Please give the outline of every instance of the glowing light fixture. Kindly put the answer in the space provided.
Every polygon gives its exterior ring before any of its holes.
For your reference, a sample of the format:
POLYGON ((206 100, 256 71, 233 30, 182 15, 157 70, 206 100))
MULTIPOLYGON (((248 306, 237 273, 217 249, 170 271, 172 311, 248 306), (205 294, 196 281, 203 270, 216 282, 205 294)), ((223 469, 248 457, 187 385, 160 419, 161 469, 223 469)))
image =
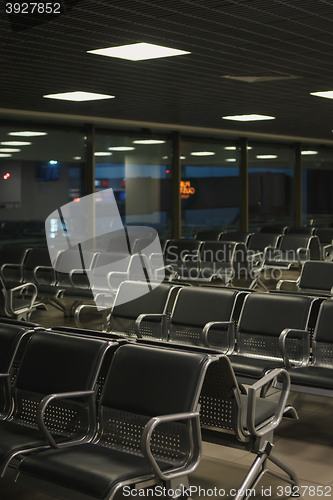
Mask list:
POLYGON ((221 118, 228 120, 241 121, 254 121, 267 120, 271 120, 275 119, 275 117, 263 115, 255 114, 251 114, 247 115, 243 115, 225 116, 221 118))
POLYGON ((259 159, 273 159, 277 158, 277 155, 270 155, 266 154, 268 155, 257 155, 256 158, 259 159))
POLYGON ((17 131, 15 132, 9 132, 8 135, 12 136, 31 137, 40 136, 44 136, 48 134, 46 132, 28 131, 17 131))
POLYGON ((302 151, 301 154, 304 155, 314 155, 318 154, 318 151, 314 151, 309 150, 305 151, 302 151))
POLYGON ((133 147, 121 146, 119 147, 109 147, 108 149, 112 151, 130 151, 136 149, 133 147))
POLYGON ((191 152, 191 155, 194 156, 210 156, 215 155, 215 152, 205 151, 198 151, 194 152, 191 152))
POLYGON ((110 156, 113 154, 110 152, 95 152, 94 155, 100 157, 106 156, 110 156))
POLYGON ((181 55, 190 54, 190 52, 157 45, 153 44, 145 43, 137 43, 115 47, 111 47, 86 51, 89 53, 100 55, 125 59, 134 61, 160 58, 181 55))
POLYGON ((312 95, 325 98, 332 99, 333 99, 333 91, 325 91, 323 92, 318 92, 310 93, 310 95, 312 95))
POLYGON ((163 140, 136 140, 132 142, 136 144, 144 144, 148 145, 155 144, 161 144, 167 142, 163 140))
POLYGON ((116 96, 102 94, 94 93, 80 91, 76 91, 74 92, 70 92, 54 94, 45 95, 42 97, 46 98, 62 100, 82 102, 83 101, 89 101, 106 99, 110 99, 115 97, 116 96))
POLYGON ((0 148, 0 152, 4 153, 8 153, 19 152, 22 150, 15 148, 0 148))
POLYGON ((33 144, 31 142, 17 141, 4 141, 0 143, 1 145, 12 146, 22 146, 29 145, 33 144))

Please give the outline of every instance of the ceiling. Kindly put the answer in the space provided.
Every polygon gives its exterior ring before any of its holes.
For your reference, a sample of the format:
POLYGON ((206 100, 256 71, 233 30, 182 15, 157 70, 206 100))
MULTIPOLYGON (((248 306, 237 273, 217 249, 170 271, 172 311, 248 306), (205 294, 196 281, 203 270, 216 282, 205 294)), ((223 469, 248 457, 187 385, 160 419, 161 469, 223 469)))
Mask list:
POLYGON ((234 130, 241 135, 251 132, 333 140, 333 100, 311 96, 310 92, 333 90, 333 1, 325 0, 65 0, 61 4, 62 14, 38 16, 26 14, 7 16, 4 6, 0 10, 1 79, 0 108, 49 113, 56 113, 197 127, 234 130), (134 43, 152 43, 192 52, 187 55, 142 61, 131 61, 88 54, 88 50, 134 43), (77 103, 47 99, 43 95, 77 90, 115 95, 114 99, 77 103), (275 120, 243 123, 223 120, 221 116, 253 113, 274 116, 275 120), (272 81, 265 79, 251 82, 231 79, 224 76, 249 77, 250 81, 259 76, 273 76, 279 78, 272 81), (286 75, 294 78, 283 79, 286 75))

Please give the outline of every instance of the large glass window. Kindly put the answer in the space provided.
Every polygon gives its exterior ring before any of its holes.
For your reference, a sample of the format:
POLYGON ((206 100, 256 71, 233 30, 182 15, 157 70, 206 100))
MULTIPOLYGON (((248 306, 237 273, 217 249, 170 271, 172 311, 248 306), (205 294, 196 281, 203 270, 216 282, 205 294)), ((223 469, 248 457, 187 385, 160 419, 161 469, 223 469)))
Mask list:
POLYGON ((124 224, 148 225, 155 228, 159 233, 161 237, 171 237, 171 207, 172 203, 171 184, 171 161, 172 153, 170 140, 165 137, 126 136, 97 132, 95 143, 95 187, 96 191, 108 188, 113 189, 118 208, 124 224))
MULTIPOLYGON (((45 244, 44 229, 44 222, 50 213, 67 203, 83 195, 83 181, 85 161, 85 143, 83 131, 68 129, 54 129, 49 126, 34 125, 30 123, 25 125, 5 126, 0 126, 0 212, 1 240, 2 244, 7 241, 21 243, 23 238, 30 244, 45 244)), ((52 232, 51 227, 45 229, 52 232)))
POLYGON ((238 146, 234 143, 202 142, 191 140, 182 140, 181 147, 181 186, 180 186, 182 202, 182 236, 189 237, 203 229, 230 229, 239 227, 239 167, 240 155, 238 146))
POLYGON ((264 225, 276 223, 290 225, 294 224, 294 176, 295 152, 293 147, 274 145, 263 145, 249 144, 248 159, 249 193, 249 229, 255 230, 264 225))
POLYGON ((324 226, 333 223, 333 150, 328 148, 302 145, 302 202, 303 224, 312 224, 316 226, 324 226))

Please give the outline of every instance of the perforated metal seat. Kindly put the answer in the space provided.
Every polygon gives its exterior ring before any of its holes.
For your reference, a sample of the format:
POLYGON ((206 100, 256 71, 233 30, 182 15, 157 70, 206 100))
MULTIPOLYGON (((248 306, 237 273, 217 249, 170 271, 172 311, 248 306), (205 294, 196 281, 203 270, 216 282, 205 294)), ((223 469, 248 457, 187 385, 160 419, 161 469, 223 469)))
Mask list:
POLYGON ((207 355, 182 352, 137 345, 126 345, 119 348, 115 353, 104 388, 99 408, 100 428, 94 443, 62 449, 52 450, 32 455, 23 460, 20 466, 17 481, 21 484, 70 499, 77 498, 79 492, 83 498, 111 499, 119 488, 128 485, 143 487, 147 484, 161 483, 168 487, 177 488, 188 485, 187 475, 196 468, 200 457, 200 444, 199 415, 195 412, 205 371, 211 360, 207 355))
POLYGON ((65 335, 53 332, 37 331, 31 337, 21 362, 17 376, 14 383, 13 394, 15 404, 11 417, 5 421, 0 422, 0 473, 4 474, 9 463, 16 455, 29 452, 33 449, 45 449, 58 443, 69 440, 83 442, 91 440, 95 433, 94 420, 95 409, 94 390, 99 369, 105 353, 111 344, 106 341, 76 336, 65 335))
POLYGON ((288 369, 291 379, 291 390, 326 396, 333 397, 333 336, 332 332, 333 318, 333 300, 325 300, 321 305, 313 339, 312 348, 312 353, 313 357, 312 362, 307 366, 288 369))
POLYGON ((265 294, 257 293, 248 295, 245 299, 237 330, 237 352, 229 358, 233 366, 238 380, 247 383, 261 377, 267 370, 275 367, 286 366, 286 362, 301 366, 308 364, 309 358, 310 335, 308 329, 311 310, 315 299, 304 296, 296 296, 281 294, 265 294))
POLYGON ((235 326, 234 313, 236 306, 236 302, 244 300, 246 294, 235 289, 200 287, 184 287, 180 291, 175 302, 172 313, 170 323, 170 333, 169 340, 172 342, 208 347, 218 349, 222 352, 227 353, 233 352, 235 343, 235 326))

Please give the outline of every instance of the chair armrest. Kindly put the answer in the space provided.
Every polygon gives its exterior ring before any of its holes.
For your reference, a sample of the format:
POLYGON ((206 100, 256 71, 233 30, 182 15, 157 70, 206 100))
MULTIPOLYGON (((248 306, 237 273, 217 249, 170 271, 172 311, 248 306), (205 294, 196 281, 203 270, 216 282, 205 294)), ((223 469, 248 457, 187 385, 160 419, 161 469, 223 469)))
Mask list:
MULTIPOLYGON (((6 281, 6 279, 3 273, 4 269, 7 267, 17 269, 21 271, 22 273, 22 265, 20 264, 5 263, 1 265, 0 270, 0 274, 5 281, 6 281)), ((22 276, 20 276, 20 281, 22 281, 22 276)))
POLYGON ((156 314, 158 313, 154 314, 142 314, 138 316, 135 322, 135 331, 137 338, 142 338, 141 331, 140 333, 141 322, 145 319, 151 317, 151 318, 156 317, 160 317, 162 321, 162 340, 168 341, 167 340, 167 322, 166 324, 167 315, 166 313, 162 313, 156 314))
POLYGON ((37 409, 37 424, 49 444, 53 448, 58 448, 66 446, 88 442, 94 437, 95 432, 96 418, 95 395, 95 391, 90 390, 88 391, 81 391, 58 393, 51 394, 42 399, 37 409), (75 440, 71 440, 66 442, 56 443, 46 426, 44 420, 44 414, 49 403, 55 399, 69 399, 76 398, 79 397, 87 397, 89 406, 89 416, 88 429, 85 437, 75 440))
POLYGON ((55 270, 54 269, 52 266, 38 266, 34 268, 33 273, 35 280, 37 284, 41 284, 38 278, 37 274, 39 270, 45 270, 50 272, 53 279, 51 284, 55 284, 56 282, 55 270))
POLYGON ((69 274, 69 278, 70 282, 74 289, 75 288, 82 288, 74 283, 73 279, 73 275, 75 274, 79 274, 79 273, 84 276, 88 276, 87 271, 88 270, 84 269, 80 268, 82 269, 72 269, 69 274))
POLYGON ((280 290, 282 285, 286 283, 293 284, 295 285, 295 290, 297 290, 297 280, 279 280, 276 286, 276 290, 280 290))
POLYGON ((23 284, 7 290, 9 295, 9 307, 10 311, 14 313, 13 304, 14 292, 28 288, 32 288, 33 292, 30 298, 30 302, 29 307, 32 308, 37 297, 38 292, 37 287, 34 283, 25 283, 23 284))
POLYGON ((264 250, 263 263, 268 259, 269 260, 274 260, 276 255, 277 256, 280 255, 280 250, 275 247, 270 246, 266 246, 264 250), (270 251, 274 255, 268 255, 270 251))
POLYGON ((228 344, 227 351, 223 353, 226 354, 230 354, 234 351, 235 341, 235 323, 232 321, 220 321, 216 322, 210 322, 205 325, 202 331, 202 340, 205 347, 211 348, 211 347, 208 340, 208 336, 210 329, 214 326, 229 326, 228 331, 227 329, 228 340, 228 344))
POLYGON ((302 336, 303 349, 303 359, 300 364, 303 365, 307 364, 309 358, 310 348, 310 339, 309 332, 305 330, 293 329, 284 329, 281 333, 279 337, 279 347, 281 355, 285 364, 286 368, 291 368, 293 367, 290 362, 286 352, 285 344, 286 342, 286 338, 289 334, 296 333, 302 336))
POLYGON ((194 471, 198 464, 201 457, 201 437, 199 413, 193 412, 184 413, 158 416, 149 420, 144 429, 141 439, 141 451, 148 462, 152 470, 157 477, 165 481, 174 479, 189 474, 194 471), (186 461, 182 466, 178 467, 176 471, 171 471, 163 473, 157 463, 151 451, 151 447, 150 443, 153 431, 161 423, 169 422, 193 419, 193 424, 191 428, 191 449, 189 455, 186 461))
POLYGON ((278 426, 283 416, 289 393, 290 387, 290 377, 287 371, 282 368, 276 368, 265 375, 248 389, 247 423, 247 427, 250 434, 256 437, 261 437, 273 430, 278 426), (280 375, 282 376, 283 382, 281 393, 273 419, 263 427, 259 426, 256 428, 254 420, 255 418, 256 396, 256 392, 280 375))
POLYGON ((300 264, 303 264, 305 262, 310 259, 310 250, 305 248, 300 247, 300 248, 297 249, 296 254, 298 260, 300 264), (305 253, 305 259, 302 260, 301 257, 301 253, 305 253))

